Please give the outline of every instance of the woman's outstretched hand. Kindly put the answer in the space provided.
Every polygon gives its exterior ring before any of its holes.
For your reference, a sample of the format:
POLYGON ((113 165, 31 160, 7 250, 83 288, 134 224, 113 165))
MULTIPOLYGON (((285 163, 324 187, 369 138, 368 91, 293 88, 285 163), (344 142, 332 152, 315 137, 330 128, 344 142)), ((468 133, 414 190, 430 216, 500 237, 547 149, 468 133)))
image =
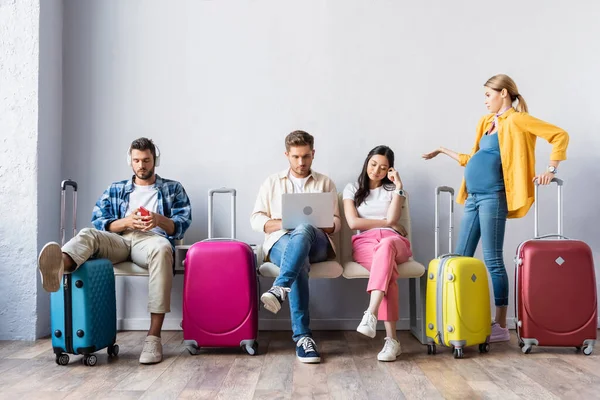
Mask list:
POLYGON ((441 147, 435 150, 435 151, 428 153, 423 154, 422 157, 423 159, 428 160, 433 158, 442 153, 441 147))

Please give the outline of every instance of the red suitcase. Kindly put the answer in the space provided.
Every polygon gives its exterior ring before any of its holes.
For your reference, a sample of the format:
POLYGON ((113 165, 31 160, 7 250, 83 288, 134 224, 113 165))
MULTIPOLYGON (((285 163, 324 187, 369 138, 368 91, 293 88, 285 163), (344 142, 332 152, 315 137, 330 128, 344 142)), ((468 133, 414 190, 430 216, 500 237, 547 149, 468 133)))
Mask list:
POLYGON ((520 346, 525 354, 530 353, 533 345, 542 346, 553 346, 582 348, 585 355, 591 355, 597 336, 597 302, 595 272, 591 248, 582 241, 568 239, 562 235, 562 180, 555 178, 558 188, 558 234, 538 236, 538 186, 536 181, 535 192, 535 220, 534 239, 528 240, 519 245, 515 259, 515 312, 517 319, 517 334, 520 346))
POLYGON ((256 260, 252 248, 246 243, 235 240, 235 189, 224 189, 209 190, 208 231, 209 239, 193 244, 187 252, 185 262, 183 300, 183 316, 182 325, 184 342, 190 354, 197 355, 200 347, 243 347, 248 354, 255 355, 258 347, 257 337, 258 331, 258 277, 256 271, 256 260), (213 202, 213 193, 231 193, 231 218, 232 238, 215 239, 212 232, 213 202))

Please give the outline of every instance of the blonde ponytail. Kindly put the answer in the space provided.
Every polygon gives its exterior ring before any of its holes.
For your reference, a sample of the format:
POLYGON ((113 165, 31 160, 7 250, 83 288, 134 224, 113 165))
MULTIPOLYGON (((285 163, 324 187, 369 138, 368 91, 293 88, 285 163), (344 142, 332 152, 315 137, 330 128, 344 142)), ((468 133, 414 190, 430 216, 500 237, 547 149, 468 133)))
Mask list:
POLYGON ((528 107, 526 102, 523 97, 519 94, 516 94, 514 97, 514 101, 518 101, 518 103, 516 107, 514 108, 517 110, 515 111, 528 113, 528 107))

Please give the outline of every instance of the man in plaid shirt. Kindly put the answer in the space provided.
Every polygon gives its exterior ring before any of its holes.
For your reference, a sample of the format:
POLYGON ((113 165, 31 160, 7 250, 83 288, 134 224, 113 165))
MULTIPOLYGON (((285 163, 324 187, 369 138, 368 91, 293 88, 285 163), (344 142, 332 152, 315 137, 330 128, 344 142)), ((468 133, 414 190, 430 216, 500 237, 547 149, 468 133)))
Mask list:
POLYGON ((172 284, 174 255, 174 240, 182 239, 192 220, 190 201, 182 185, 178 182, 162 178, 154 173, 160 162, 160 157, 153 142, 145 137, 133 141, 128 151, 128 161, 134 173, 132 179, 114 183, 104 192, 95 205, 92 216, 92 222, 95 228, 84 228, 61 248, 58 243, 50 242, 40 252, 38 263, 44 289, 53 293, 59 290, 63 274, 72 272, 90 258, 107 258, 114 264, 130 260, 149 271, 149 290, 148 309, 151 314, 151 325, 139 360, 143 365, 162 362, 162 346, 160 336, 165 313, 170 312, 170 295, 172 284))

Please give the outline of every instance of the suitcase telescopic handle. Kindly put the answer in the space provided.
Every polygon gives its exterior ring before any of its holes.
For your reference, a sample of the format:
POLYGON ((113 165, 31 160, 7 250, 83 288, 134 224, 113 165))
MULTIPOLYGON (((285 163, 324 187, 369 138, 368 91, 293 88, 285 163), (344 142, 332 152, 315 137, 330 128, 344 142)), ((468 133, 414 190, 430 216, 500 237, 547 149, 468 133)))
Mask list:
POLYGON ((438 258, 440 251, 440 241, 439 243, 440 235, 440 217, 439 208, 440 194, 445 192, 450 194, 449 215, 449 252, 452 252, 453 223, 454 201, 454 188, 447 186, 439 186, 435 188, 435 257, 438 258))
MULTIPOLYGON (((550 181, 557 184, 558 198, 558 210, 557 214, 558 222, 558 234, 553 236, 563 237, 563 181, 558 178, 554 178, 550 181)), ((539 184, 537 178, 534 183, 535 187, 534 194, 534 237, 539 238, 539 209, 538 205, 539 199, 539 184)))
POLYGON ((210 189, 208 192, 208 239, 213 239, 214 221, 213 214, 214 210, 213 203, 214 193, 224 194, 231 194, 231 239, 235 239, 236 235, 236 190, 232 188, 220 188, 218 189, 210 189))
POLYGON ((77 235, 76 234, 76 224, 77 202, 77 183, 70 179, 61 181, 61 210, 60 227, 61 245, 64 245, 65 241, 65 223, 66 203, 65 194, 68 186, 72 186, 73 190, 73 236, 77 235))

